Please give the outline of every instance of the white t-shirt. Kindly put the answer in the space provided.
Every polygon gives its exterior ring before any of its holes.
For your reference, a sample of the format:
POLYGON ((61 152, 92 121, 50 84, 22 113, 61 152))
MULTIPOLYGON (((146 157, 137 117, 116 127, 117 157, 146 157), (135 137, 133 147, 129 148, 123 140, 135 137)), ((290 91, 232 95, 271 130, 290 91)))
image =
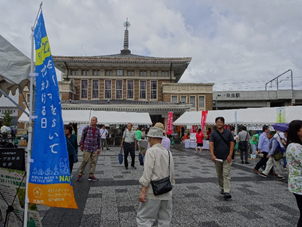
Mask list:
POLYGON ((107 129, 100 129, 101 140, 102 139, 106 139, 106 136, 108 132, 107 129))

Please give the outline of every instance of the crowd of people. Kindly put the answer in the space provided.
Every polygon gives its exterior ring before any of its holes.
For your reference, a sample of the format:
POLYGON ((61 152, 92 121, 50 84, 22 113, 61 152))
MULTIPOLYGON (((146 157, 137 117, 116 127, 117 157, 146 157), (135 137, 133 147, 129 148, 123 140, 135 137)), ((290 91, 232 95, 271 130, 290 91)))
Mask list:
MULTIPOLYGON (((276 179, 281 181, 285 179, 284 170, 287 166, 288 174, 288 185, 289 191, 293 193, 296 199, 301 214, 302 210, 302 125, 302 121, 297 120, 290 123, 288 129, 283 132, 279 131, 271 131, 267 125, 263 126, 262 133, 255 133, 252 137, 245 127, 242 127, 238 135, 234 135, 234 129, 229 130, 225 129, 225 121, 223 117, 217 117, 215 121, 215 130, 208 130, 206 137, 209 141, 209 148, 212 160, 215 165, 220 192, 226 200, 232 198, 231 193, 231 167, 234 160, 235 145, 240 152, 240 159, 242 164, 249 164, 248 160, 250 155, 259 155, 260 159, 254 167, 254 171, 260 176, 266 178, 269 174, 276 175, 276 179)), ((140 203, 136 219, 138 226, 151 226, 157 219, 159 226, 169 226, 172 218, 172 189, 160 195, 153 194, 158 190, 150 183, 164 180, 168 175, 170 185, 175 185, 174 174, 174 164, 171 152, 171 141, 165 134, 163 123, 157 123, 152 127, 145 130, 133 129, 133 124, 129 123, 124 131, 122 137, 121 149, 123 149, 124 157, 124 166, 128 170, 128 156, 131 155, 131 168, 136 169, 135 164, 135 150, 139 151, 139 163, 145 167, 142 176, 139 180, 141 187, 141 192, 138 199, 140 203)), ((86 126, 83 130, 80 142, 80 148, 83 152, 83 159, 77 181, 81 181, 86 166, 90 158, 89 181, 98 181, 94 174, 97 157, 100 153, 101 149, 105 149, 109 150, 107 143, 102 140, 102 135, 108 135, 108 131, 103 126, 101 130, 96 127, 97 123, 97 118, 92 116, 90 125, 86 126)), ((71 126, 65 126, 65 131, 70 162, 70 171, 72 171, 73 162, 77 162, 77 141, 76 136, 72 134, 73 130, 71 126)), ((203 142, 204 136, 202 131, 198 130, 196 134, 196 147, 195 152, 202 152, 203 142)), ((302 226, 302 216, 300 216, 298 226, 302 226)), ((184 137, 189 136, 189 132, 184 137)))

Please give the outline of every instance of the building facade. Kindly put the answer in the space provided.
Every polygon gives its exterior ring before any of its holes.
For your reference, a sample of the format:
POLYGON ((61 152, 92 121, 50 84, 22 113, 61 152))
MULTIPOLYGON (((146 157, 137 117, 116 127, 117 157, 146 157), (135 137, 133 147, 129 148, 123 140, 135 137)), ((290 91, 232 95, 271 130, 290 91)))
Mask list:
POLYGON ((168 112, 173 112, 175 121, 184 111, 212 109, 212 90, 213 84, 190 84, 178 83, 181 77, 190 63, 191 57, 177 58, 166 58, 142 56, 132 54, 128 47, 128 41, 129 33, 127 25, 126 27, 124 41, 124 47, 119 54, 86 57, 66 56, 53 56, 55 67, 62 72, 62 80, 59 84, 63 109, 86 109, 116 111, 148 112, 153 122, 159 121, 166 124, 168 112))

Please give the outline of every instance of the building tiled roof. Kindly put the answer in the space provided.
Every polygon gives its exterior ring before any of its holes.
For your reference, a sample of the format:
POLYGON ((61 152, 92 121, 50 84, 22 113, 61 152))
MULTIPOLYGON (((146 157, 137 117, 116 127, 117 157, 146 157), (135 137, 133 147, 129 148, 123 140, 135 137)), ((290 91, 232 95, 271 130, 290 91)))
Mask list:
POLYGON ((62 109, 85 110, 89 110, 87 109, 93 110, 116 111, 142 112, 157 113, 162 111, 167 112, 171 111, 177 113, 182 113, 189 110, 191 108, 191 104, 183 103, 175 103, 156 101, 146 101, 124 100, 70 100, 68 101, 62 101, 62 109))
POLYGON ((170 105, 183 105, 185 104, 180 102, 178 103, 169 102, 155 101, 145 101, 127 100, 116 100, 113 99, 109 100, 70 100, 62 101, 62 104, 66 103, 67 104, 100 104, 100 105, 104 104, 109 105, 107 104, 114 105, 165 105, 163 106, 170 105))
POLYGON ((172 58, 150 57, 144 56, 129 54, 130 55, 115 54, 114 55, 92 56, 53 56, 54 63, 55 62, 76 62, 81 63, 79 62, 86 63, 118 63, 135 63, 166 64, 174 63, 177 64, 185 64, 183 63, 189 64, 192 58, 188 57, 184 58, 172 58))

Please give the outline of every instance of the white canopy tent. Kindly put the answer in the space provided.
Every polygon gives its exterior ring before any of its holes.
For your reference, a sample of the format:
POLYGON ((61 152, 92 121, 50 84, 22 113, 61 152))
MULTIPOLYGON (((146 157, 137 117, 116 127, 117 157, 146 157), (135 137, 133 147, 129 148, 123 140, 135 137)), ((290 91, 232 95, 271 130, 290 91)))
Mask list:
MULTIPOLYGON (((25 86, 29 85, 30 81, 29 76, 31 64, 31 60, 5 39, 0 34, 0 89, 8 95, 10 90, 14 96, 17 88, 21 94, 25 86)), ((3 95, 0 93, 0 97, 3 95)))
MULTIPOLYGON (((85 124, 89 124, 92 116, 96 116, 98 119, 98 123, 101 124, 126 124, 130 122, 130 123, 140 125, 152 125, 152 122, 148 113, 126 112, 103 111, 85 110, 62 110, 62 116, 64 124, 74 123, 85 124)), ((23 113, 20 117, 18 121, 19 122, 28 122, 29 120, 27 116, 23 113)))
MULTIPOLYGON (((277 110, 280 108, 284 108, 285 122, 289 123, 293 120, 302 119, 302 106, 291 106, 287 107, 279 107, 257 108, 238 109, 226 110, 208 111, 208 113, 206 121, 206 125, 215 125, 215 118, 221 116, 225 118, 225 124, 230 125, 234 125, 236 122, 236 113, 237 115, 237 124, 240 124, 248 126, 256 126, 266 124, 271 125, 277 122, 277 110)), ((201 111, 195 111, 193 112, 186 112, 176 120, 173 124, 176 125, 185 125, 189 126, 196 125, 201 125, 201 111)))

